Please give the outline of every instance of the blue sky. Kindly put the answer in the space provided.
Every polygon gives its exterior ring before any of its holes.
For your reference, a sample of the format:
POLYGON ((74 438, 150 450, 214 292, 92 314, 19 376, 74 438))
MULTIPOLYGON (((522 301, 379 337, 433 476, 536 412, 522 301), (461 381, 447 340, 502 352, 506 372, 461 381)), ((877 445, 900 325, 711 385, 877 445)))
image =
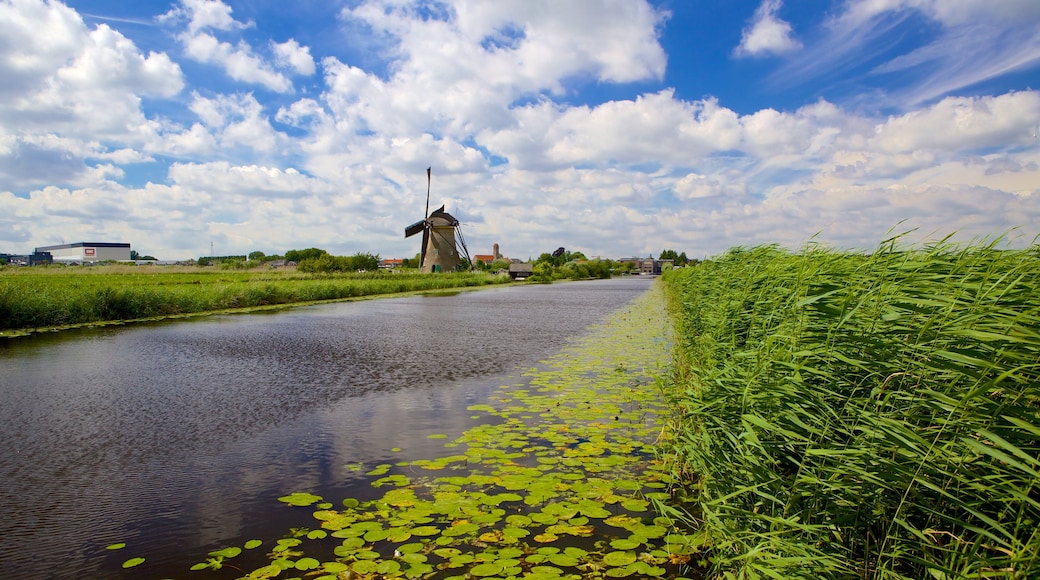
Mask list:
POLYGON ((373 252, 385 257, 413 256, 419 243, 403 237, 403 228, 423 216, 427 167, 432 166, 431 202, 460 218, 471 253, 488 253, 495 242, 508 257, 525 259, 562 246, 598 257, 652 256, 667 248, 704 258, 737 246, 775 243, 797 249, 811 240, 840 248, 873 248, 891 232, 911 231, 908 243, 947 237, 963 241, 1007 235, 1010 246, 1028 246, 1040 232, 1040 7, 1036 0, 762 0, 715 2, 616 0, 370 0, 293 2, 196 0, 150 2, 0 0, 0 178, 0 252, 20 253, 38 246, 81 241, 128 241, 140 252, 168 259, 262 251, 272 254, 316 245, 338 254, 373 252))

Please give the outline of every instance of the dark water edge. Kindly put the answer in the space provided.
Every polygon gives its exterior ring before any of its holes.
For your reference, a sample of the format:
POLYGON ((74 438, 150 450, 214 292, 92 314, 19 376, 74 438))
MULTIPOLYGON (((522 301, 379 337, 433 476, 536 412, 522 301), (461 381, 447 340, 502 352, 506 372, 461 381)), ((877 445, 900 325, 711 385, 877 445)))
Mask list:
POLYGON ((331 498, 356 497, 370 486, 360 467, 445 454, 443 443, 426 437, 431 434, 455 435, 473 425, 466 406, 484 401, 494 388, 520 380, 518 371, 537 362, 648 288, 647 279, 630 279, 488 289, 454 295, 409 297, 308 307, 278 312, 72 331, 0 342, 1 400, 4 420, 0 430, 0 500, 12 510, 0 525, 0 562, 6 578, 142 577, 118 565, 128 557, 144 556, 179 575, 208 551, 251 537, 271 538, 300 523, 276 499, 293 491, 311 491, 331 498), (106 553, 104 545, 126 541, 127 549, 106 553))

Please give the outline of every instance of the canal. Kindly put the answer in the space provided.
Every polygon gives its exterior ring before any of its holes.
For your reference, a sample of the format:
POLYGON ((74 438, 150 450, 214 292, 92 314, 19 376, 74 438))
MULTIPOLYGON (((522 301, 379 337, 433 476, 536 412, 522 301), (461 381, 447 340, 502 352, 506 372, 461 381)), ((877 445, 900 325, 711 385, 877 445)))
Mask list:
POLYGON ((146 555, 151 568, 179 577, 206 552, 249 539, 276 537, 293 525, 291 510, 283 510, 276 498, 301 490, 331 498, 362 497, 371 488, 361 466, 445 455, 444 444, 430 435, 454 437, 474 424, 467 406, 486 402, 489 393, 547 357, 649 288, 649 279, 636 277, 601 281, 519 286, 301 307, 281 311, 68 331, 0 341, 0 500, 7 509, 0 523, 0 564, 9 578, 142 577, 119 566, 126 555, 146 555), (103 546, 126 542, 135 553, 114 557, 103 546))

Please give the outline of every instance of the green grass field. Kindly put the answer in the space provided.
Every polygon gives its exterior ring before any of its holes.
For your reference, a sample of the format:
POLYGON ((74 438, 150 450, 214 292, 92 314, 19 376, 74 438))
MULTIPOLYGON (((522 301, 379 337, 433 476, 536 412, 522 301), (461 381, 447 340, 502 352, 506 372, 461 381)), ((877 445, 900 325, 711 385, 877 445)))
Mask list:
POLYGON ((668 389, 673 407, 672 434, 664 452, 682 486, 661 509, 706 534, 712 578, 1040 578, 1040 248, 1004 252, 989 244, 963 248, 942 244, 903 250, 890 243, 868 256, 810 247, 796 254, 772 247, 738 248, 700 265, 665 275, 678 319, 675 372, 668 389))
POLYGON ((226 270, 218 268, 133 266, 112 265, 92 267, 5 267, 0 270, 0 335, 11 335, 25 330, 173 316, 238 309, 353 298, 385 294, 476 286, 509 282, 509 277, 479 273, 460 273, 429 275, 410 273, 307 274, 289 270, 226 270))

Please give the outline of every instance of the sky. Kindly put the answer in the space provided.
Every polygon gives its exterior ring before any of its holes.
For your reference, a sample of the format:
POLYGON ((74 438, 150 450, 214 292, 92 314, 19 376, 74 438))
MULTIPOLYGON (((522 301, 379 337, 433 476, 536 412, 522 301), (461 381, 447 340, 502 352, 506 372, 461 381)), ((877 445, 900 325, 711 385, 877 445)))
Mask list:
POLYGON ((562 247, 594 257, 656 256, 665 248, 703 259, 735 247, 776 244, 796 250, 809 244, 868 251, 893 234, 912 246, 948 237, 959 244, 998 239, 1007 247, 1030 247, 1040 230, 1040 3, 1035 0, 376 0, 134 0, 0 0, 0 253, 26 253, 39 246, 80 242, 124 242, 143 255, 169 260, 319 247, 339 256, 367 252, 386 258, 416 256, 420 238, 404 238, 404 227, 424 217, 426 201, 458 217, 470 254, 489 254, 495 242, 506 257, 525 259, 562 247))

